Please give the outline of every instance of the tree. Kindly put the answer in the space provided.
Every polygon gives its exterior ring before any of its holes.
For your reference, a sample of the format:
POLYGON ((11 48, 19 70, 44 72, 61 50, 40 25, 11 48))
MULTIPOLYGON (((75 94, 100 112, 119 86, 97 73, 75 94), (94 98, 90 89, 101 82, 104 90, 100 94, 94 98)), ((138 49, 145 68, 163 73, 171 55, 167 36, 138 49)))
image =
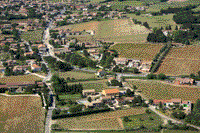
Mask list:
POLYGON ((146 109, 146 113, 149 114, 152 112, 148 109, 146 109))
POLYGON ((163 107, 163 106, 162 102, 159 102, 159 109, 162 109, 163 107))
POLYGON ((151 99, 149 100, 149 104, 153 105, 151 104, 153 104, 153 100, 151 99))
POLYGON ((134 92, 133 92, 129 89, 127 89, 126 92, 126 96, 130 97, 134 96, 134 92))
POLYGON ((144 22, 143 25, 144 26, 149 29, 150 29, 149 24, 146 22, 144 22))
POLYGON ((139 70, 138 69, 134 67, 133 70, 134 75, 135 74, 139 73, 139 70))
POLYGON ((177 42, 175 43, 180 43, 184 42, 184 44, 187 39, 187 32, 180 30, 177 31, 174 31, 173 34, 173 41, 177 42))
POLYGON ((147 79, 156 79, 156 75, 151 73, 152 74, 148 74, 147 76, 147 79))
POLYGON ((195 74, 191 73, 193 74, 190 74, 189 78, 195 79, 194 78, 196 77, 195 74))
POLYGON ((185 43, 185 45, 190 45, 190 41, 188 40, 186 40, 185 43))
POLYGON ((198 71, 198 76, 200 79, 200 71, 198 71))
POLYGON ((157 75, 157 79, 164 80, 167 78, 165 74, 161 73, 157 75))
POLYGON ((4 52, 8 52, 10 48, 9 47, 8 45, 4 45, 3 48, 3 49, 4 52))
POLYGON ((90 55, 87 50, 86 51, 84 48, 83 53, 85 57, 91 56, 90 55))
POLYGON ((91 103, 92 102, 92 98, 90 97, 89 96, 87 100, 91 103))
POLYGON ((176 24, 175 30, 178 30, 178 26, 176 24))
POLYGON ((125 115, 124 120, 125 122, 129 122, 130 121, 127 115, 126 117, 125 115))

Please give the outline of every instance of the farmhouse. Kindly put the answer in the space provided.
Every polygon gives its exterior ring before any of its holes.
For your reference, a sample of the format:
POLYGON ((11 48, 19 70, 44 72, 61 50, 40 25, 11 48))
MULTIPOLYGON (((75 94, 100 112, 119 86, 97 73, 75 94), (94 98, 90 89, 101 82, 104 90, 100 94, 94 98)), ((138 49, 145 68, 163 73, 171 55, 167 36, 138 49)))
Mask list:
POLYGON ((8 83, 4 85, 0 85, 0 89, 8 90, 10 92, 24 92, 25 89, 29 87, 33 87, 33 86, 37 85, 41 87, 43 86, 43 82, 31 81, 33 82, 18 82, 20 83, 16 82, 8 83))
POLYGON ((190 104, 193 104, 189 101, 182 101, 181 99, 177 99, 163 100, 159 100, 155 99, 154 101, 153 99, 153 105, 156 106, 157 106, 161 103, 168 108, 174 107, 175 105, 182 106, 184 110, 187 110, 185 111, 189 112, 191 111, 191 107, 192 105, 190 104))
POLYGON ((181 85, 193 85, 195 82, 195 80, 191 78, 176 78, 174 82, 174 84, 181 85))
POLYGON ((116 61, 116 65, 122 64, 120 65, 125 65, 128 60, 125 58, 114 58, 115 63, 116 61))
POLYGON ((26 65, 22 66, 14 66, 13 71, 14 72, 22 72, 27 70, 28 66, 29 65, 26 65))
POLYGON ((99 69, 96 74, 98 76, 102 76, 100 77, 105 76, 106 72, 105 70, 101 69, 99 69))
POLYGON ((34 72, 41 71, 41 67, 35 64, 33 64, 32 63, 31 68, 34 72))
POLYGON ((106 89, 102 91, 102 95, 107 96, 119 96, 119 90, 117 89, 106 89))
POLYGON ((96 89, 91 89, 89 90, 83 90, 82 92, 83 96, 86 96, 91 95, 96 93, 95 90, 96 89))

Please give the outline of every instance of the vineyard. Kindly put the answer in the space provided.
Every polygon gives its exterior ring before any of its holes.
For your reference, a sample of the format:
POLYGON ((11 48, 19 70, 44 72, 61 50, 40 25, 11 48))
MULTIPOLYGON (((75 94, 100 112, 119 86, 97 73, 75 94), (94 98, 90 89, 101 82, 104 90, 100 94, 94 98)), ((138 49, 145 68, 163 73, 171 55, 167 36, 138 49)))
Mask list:
POLYGON ((117 51, 119 55, 119 57, 131 58, 144 60, 145 61, 152 61, 152 60, 154 57, 160 50, 163 46, 162 44, 117 44, 113 46, 109 49, 113 49, 117 51))
POLYGON ((173 76, 178 75, 189 75, 192 73, 197 74, 200 69, 200 56, 199 49, 200 51, 200 46, 184 46, 186 47, 178 48, 174 48, 170 50, 168 54, 163 61, 163 63, 161 63, 161 65, 158 70, 157 73, 164 73, 164 74, 173 76))

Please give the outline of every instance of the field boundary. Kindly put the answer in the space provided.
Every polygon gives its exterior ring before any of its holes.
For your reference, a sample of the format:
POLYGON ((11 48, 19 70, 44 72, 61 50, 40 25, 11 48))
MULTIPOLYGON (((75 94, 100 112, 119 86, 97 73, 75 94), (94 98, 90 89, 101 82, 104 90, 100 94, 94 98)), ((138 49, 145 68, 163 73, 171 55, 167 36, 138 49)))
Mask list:
POLYGON ((0 93, 0 95, 6 96, 10 97, 9 96, 11 97, 12 96, 34 96, 41 97, 37 94, 21 94, 9 95, 4 93, 0 93))

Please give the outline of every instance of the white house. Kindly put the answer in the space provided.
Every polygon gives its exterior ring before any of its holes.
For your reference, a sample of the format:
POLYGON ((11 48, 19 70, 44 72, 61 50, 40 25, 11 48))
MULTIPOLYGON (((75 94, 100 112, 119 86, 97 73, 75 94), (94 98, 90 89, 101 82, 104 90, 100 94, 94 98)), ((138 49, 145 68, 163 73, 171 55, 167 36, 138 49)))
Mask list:
POLYGON ((105 76, 106 72, 105 70, 101 69, 99 69, 96 74, 98 76, 102 76, 100 77, 105 76))
POLYGON ((32 70, 36 72, 41 71, 41 67, 35 64, 32 64, 31 67, 32 70))

